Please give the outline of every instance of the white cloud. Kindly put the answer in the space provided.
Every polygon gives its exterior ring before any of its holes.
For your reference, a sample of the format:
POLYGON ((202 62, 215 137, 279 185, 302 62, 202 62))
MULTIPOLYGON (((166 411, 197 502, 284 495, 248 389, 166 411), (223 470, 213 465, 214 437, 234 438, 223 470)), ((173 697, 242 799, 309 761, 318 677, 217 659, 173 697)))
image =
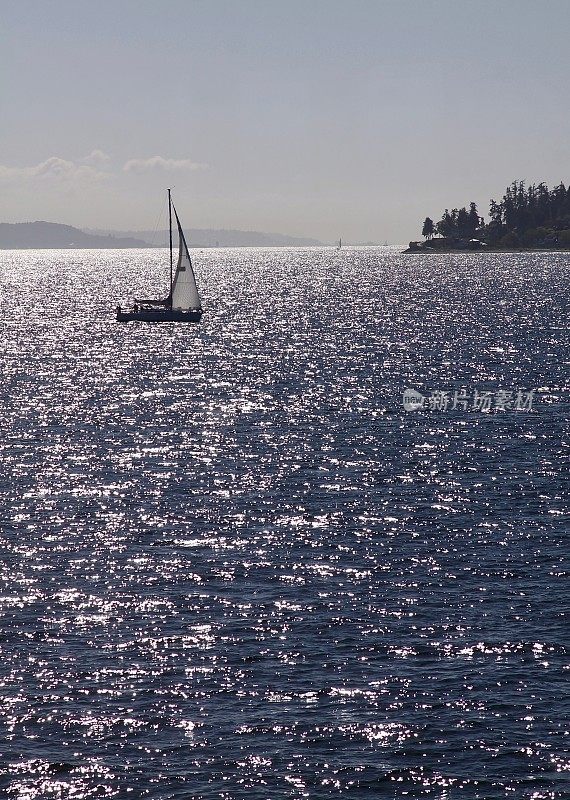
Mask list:
POLYGON ((68 178, 73 177, 79 167, 73 162, 56 157, 52 157, 34 167, 24 169, 24 172, 34 177, 55 178, 68 178))
MULTIPOLYGON (((32 182, 45 181, 74 182, 92 182, 107 178, 114 173, 110 168, 110 156, 96 148, 88 155, 81 159, 71 160, 53 156, 38 164, 30 166, 18 167, 9 166, 0 164, 0 180, 12 180, 32 182)), ((207 164, 194 162, 189 159, 171 159, 156 155, 146 159, 129 159, 122 168, 122 172, 139 174, 157 172, 192 171, 208 168, 207 164)))
POLYGON ((131 159, 126 162, 123 167, 123 172, 145 173, 155 171, 191 171, 209 168, 207 164, 194 162, 189 159, 176 159, 166 158, 157 155, 146 159, 131 159))
POLYGON ((97 167, 104 167, 108 165, 111 160, 111 157, 100 149, 94 149, 89 155, 82 159, 82 163, 90 166, 97 167))
POLYGON ((0 164, 0 179, 52 180, 68 181, 85 180, 98 180, 108 174, 101 171, 95 167, 85 163, 79 163, 53 156, 38 164, 26 167, 11 167, 0 164))

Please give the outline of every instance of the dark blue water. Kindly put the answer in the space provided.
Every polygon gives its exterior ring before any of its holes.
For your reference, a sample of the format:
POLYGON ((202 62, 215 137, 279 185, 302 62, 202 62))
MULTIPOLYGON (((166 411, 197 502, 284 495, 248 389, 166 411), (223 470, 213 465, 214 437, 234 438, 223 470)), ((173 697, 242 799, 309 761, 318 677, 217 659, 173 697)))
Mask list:
POLYGON ((203 251, 194 258, 207 312, 200 326, 116 324, 112 312, 116 301, 156 289, 165 269, 163 252, 34 251, 1 253, 2 322, 1 511, 0 796, 22 800, 78 798, 440 798, 560 798, 569 797, 567 561, 569 445, 568 254, 405 256, 382 249, 203 251), (531 410, 403 410, 403 389, 431 392, 535 391, 531 410))

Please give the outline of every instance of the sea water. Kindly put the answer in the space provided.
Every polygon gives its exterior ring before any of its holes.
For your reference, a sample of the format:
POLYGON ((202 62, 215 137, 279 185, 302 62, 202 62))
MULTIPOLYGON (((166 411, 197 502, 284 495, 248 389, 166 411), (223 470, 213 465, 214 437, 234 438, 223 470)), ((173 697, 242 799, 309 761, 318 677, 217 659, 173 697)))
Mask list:
POLYGON ((115 323, 114 307, 135 297, 166 294, 167 258, 165 250, 0 252, 2 383, 1 398, 0 795, 21 800, 76 798, 436 798, 561 798, 569 796, 567 659, 569 412, 568 307, 570 254, 400 255, 395 248, 235 249, 192 251, 205 311, 201 325, 115 323), (405 390, 423 398, 408 412, 402 403, 405 390))

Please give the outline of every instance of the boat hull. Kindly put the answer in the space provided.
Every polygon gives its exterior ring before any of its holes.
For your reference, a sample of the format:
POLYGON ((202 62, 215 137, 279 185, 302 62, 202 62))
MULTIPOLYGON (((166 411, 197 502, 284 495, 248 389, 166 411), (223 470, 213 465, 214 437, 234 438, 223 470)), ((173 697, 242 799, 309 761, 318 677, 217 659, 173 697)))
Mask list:
POLYGON ((196 323, 200 322, 203 312, 200 310, 195 310, 185 311, 173 309, 156 310, 152 309, 144 309, 135 311, 118 311, 115 319, 119 322, 139 321, 144 322, 185 322, 196 323))

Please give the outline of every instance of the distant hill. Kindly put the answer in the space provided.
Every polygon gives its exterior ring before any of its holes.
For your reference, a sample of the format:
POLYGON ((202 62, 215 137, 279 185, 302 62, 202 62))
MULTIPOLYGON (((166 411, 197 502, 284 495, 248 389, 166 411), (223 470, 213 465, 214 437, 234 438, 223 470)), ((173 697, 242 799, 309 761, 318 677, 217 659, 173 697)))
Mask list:
POLYGON ((148 247, 147 243, 143 240, 130 237, 118 237, 111 234, 101 235, 86 232, 71 226, 40 221, 24 223, 0 223, 0 249, 69 248, 137 248, 148 247))
MULTIPOLYGON (((186 229, 185 233, 188 245, 192 247, 288 247, 321 246, 322 242, 316 239, 296 237, 273 233, 265 233, 254 231, 203 229, 186 229)), ((84 229, 89 233, 99 235, 112 234, 118 237, 133 237, 139 240, 143 240, 147 245, 158 247, 168 247, 169 234, 167 230, 152 231, 148 230, 130 231, 112 231, 84 229)))
MULTIPOLYGON (((0 249, 69 248, 91 248, 96 249, 162 247, 168 246, 169 235, 167 230, 155 231, 117 231, 80 229, 67 225, 42 221, 21 223, 0 223, 0 249)), ((321 242, 315 239, 294 237, 285 235, 252 231, 194 229, 185 231, 188 245, 192 247, 288 247, 321 246, 321 242)))

